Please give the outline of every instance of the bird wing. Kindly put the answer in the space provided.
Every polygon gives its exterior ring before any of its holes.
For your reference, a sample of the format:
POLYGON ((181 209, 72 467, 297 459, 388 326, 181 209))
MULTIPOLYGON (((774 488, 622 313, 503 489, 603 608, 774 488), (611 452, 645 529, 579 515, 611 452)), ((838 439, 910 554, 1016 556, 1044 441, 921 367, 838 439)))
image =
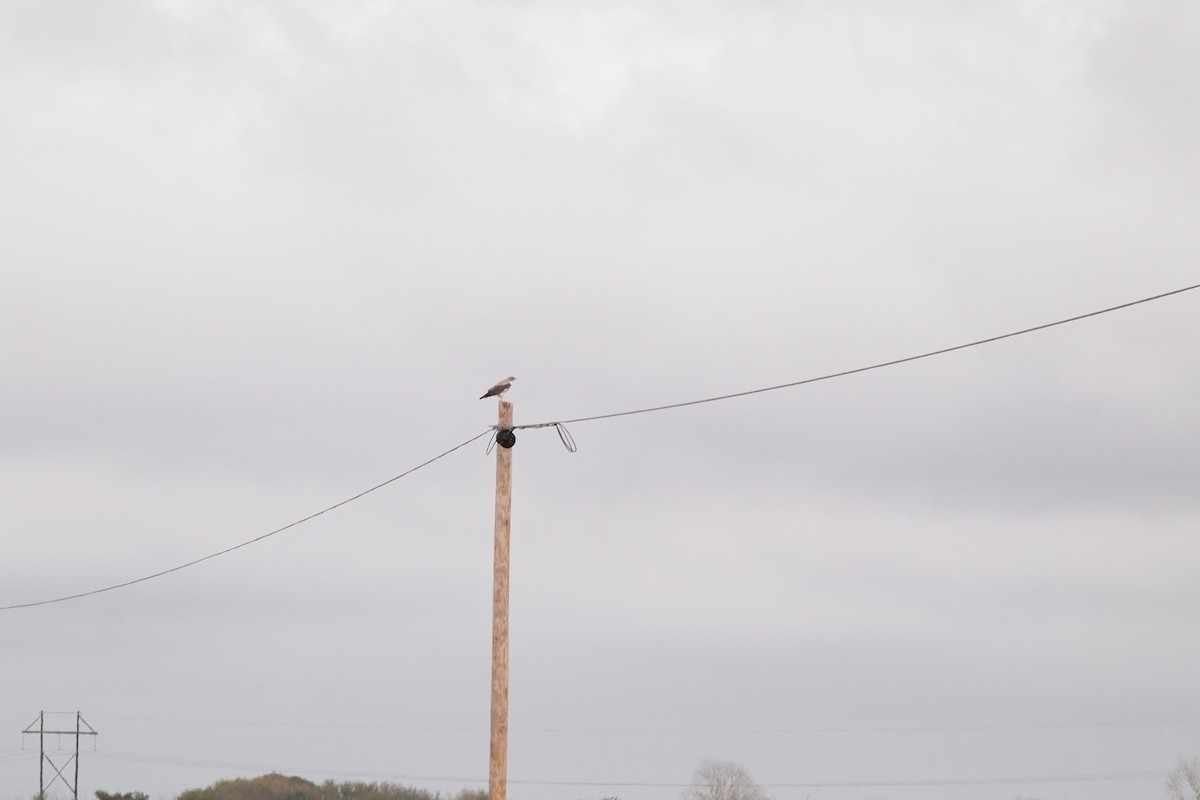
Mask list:
POLYGON ((485 394, 480 397, 481 400, 492 396, 496 396, 506 391, 511 386, 511 382, 503 381, 496 384, 489 389, 485 394))

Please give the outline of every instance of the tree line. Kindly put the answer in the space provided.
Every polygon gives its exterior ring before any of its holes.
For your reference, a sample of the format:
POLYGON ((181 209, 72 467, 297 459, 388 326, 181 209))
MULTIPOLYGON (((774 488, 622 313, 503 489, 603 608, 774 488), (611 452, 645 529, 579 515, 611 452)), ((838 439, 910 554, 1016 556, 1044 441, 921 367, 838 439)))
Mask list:
MULTIPOLYGON (((258 777, 223 780, 208 787, 186 790, 176 800, 489 800, 487 789, 462 790, 452 796, 388 782, 334 781, 328 780, 320 784, 298 777, 274 773, 258 777)), ((682 793, 681 800, 770 800, 765 792, 740 765, 728 761, 705 760, 695 769, 690 786, 682 793)), ((1193 758, 1179 763, 1164 787, 1169 800, 1200 800, 1200 759, 1193 758)), ((95 792, 97 800, 150 800, 143 792, 116 793, 99 790, 95 792)), ((603 800, 620 800, 611 796, 603 800)))
MULTIPOLYGON (((222 780, 206 787, 186 790, 176 800, 488 800, 488 792, 484 790, 463 790, 453 795, 445 795, 427 790, 393 783, 352 781, 336 782, 329 780, 319 784, 300 777, 273 773, 257 777, 222 780)), ((97 800, 149 800, 148 794, 140 792, 117 793, 100 790, 95 792, 97 800)))

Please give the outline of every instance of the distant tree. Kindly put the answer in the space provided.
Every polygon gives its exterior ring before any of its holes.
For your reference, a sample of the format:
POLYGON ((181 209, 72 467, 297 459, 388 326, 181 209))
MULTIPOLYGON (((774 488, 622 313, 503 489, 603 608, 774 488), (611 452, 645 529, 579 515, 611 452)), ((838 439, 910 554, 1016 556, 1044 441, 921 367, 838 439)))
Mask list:
POLYGON ((321 788, 320 800, 438 800, 437 795, 426 790, 391 783, 363 782, 354 781, 338 783, 327 781, 321 788))
MULTIPOLYGON (((224 780, 207 787, 187 790, 180 794, 176 800, 488 800, 488 792, 484 790, 462 790, 457 795, 445 796, 426 790, 394 783, 353 781, 337 782, 329 780, 319 785, 303 778, 272 773, 255 778, 224 780)), ((142 794, 119 795, 97 792, 97 800, 150 800, 142 794)))
POLYGON ((149 796, 145 793, 139 792, 112 793, 101 790, 96 790, 95 793, 97 800, 149 800, 149 796))
MULTIPOLYGON (((488 800, 487 790, 463 790, 458 795, 446 797, 431 791, 394 783, 353 781, 339 782, 328 780, 319 785, 303 778, 274 773, 254 778, 224 780, 207 787, 187 790, 179 795, 177 800, 488 800)), ((100 797, 96 800, 149 800, 144 796, 131 796, 115 795, 100 797)))
POLYGON ((312 782, 296 776, 286 776, 276 773, 249 779, 237 779, 220 781, 206 788, 188 790, 180 794, 178 800, 322 800, 321 788, 312 782))
POLYGON ((705 760, 698 766, 693 774, 691 785, 682 794, 684 800, 767 800, 767 796, 742 767, 734 763, 714 760, 705 760))
POLYGON ((1167 796, 1173 800, 1200 800, 1200 759, 1194 757, 1189 760, 1181 761, 1170 775, 1166 784, 1167 796))

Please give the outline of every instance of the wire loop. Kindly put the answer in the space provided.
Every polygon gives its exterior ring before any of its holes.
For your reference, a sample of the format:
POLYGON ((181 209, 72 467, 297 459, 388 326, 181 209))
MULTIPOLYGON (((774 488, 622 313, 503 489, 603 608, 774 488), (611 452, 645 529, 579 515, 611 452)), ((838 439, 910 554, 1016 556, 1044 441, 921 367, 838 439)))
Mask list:
POLYGON ((561 423, 555 423, 554 426, 564 446, 569 453, 573 453, 577 452, 577 446, 572 436, 566 426, 561 423))

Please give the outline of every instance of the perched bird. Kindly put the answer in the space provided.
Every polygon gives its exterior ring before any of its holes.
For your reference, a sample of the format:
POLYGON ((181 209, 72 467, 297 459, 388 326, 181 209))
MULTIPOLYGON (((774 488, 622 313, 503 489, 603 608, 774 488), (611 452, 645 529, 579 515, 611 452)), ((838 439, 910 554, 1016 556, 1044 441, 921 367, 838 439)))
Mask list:
POLYGON ((490 397, 501 397, 511 386, 512 382, 516 380, 514 376, 509 376, 489 388, 485 394, 479 398, 484 399, 490 397))

